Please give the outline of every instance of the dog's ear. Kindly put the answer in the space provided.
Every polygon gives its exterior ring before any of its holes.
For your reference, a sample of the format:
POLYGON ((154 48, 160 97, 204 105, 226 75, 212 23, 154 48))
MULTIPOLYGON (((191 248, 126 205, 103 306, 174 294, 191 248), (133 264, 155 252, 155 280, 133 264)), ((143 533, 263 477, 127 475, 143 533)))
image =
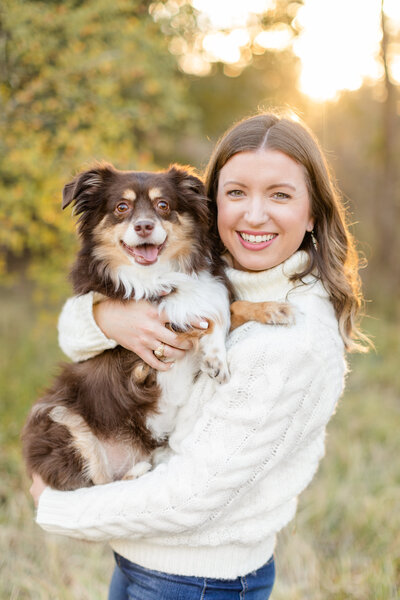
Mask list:
POLYGON ((196 219, 208 227, 209 221, 209 202, 205 194, 205 187, 203 182, 199 177, 194 174, 194 170, 189 166, 182 166, 174 164, 169 167, 168 173, 180 194, 181 199, 185 202, 185 206, 196 214, 196 219))
POLYGON ((75 213, 79 214, 84 210, 87 205, 90 198, 95 195, 108 179, 109 181, 115 172, 114 166, 107 163, 103 163, 94 166, 92 169, 79 174, 70 182, 65 185, 63 189, 62 210, 75 201, 75 213))
POLYGON ((194 169, 189 166, 183 166, 174 164, 169 167, 168 174, 171 176, 175 183, 183 191, 185 190, 204 196, 205 192, 204 184, 202 180, 194 174, 194 169))

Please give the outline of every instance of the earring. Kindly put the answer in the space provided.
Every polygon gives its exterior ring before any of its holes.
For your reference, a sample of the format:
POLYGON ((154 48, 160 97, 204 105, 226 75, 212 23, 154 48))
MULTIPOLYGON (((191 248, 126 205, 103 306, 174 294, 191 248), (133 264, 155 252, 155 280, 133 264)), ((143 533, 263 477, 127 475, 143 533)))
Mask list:
POLYGON ((318 250, 318 244, 317 240, 315 236, 314 229, 310 232, 311 239, 313 246, 316 251, 318 250))

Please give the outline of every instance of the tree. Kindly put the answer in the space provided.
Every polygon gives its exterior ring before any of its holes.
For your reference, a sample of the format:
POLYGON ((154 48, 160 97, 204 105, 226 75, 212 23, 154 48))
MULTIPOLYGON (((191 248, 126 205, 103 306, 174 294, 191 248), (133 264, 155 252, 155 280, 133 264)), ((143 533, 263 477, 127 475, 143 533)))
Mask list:
POLYGON ((275 51, 260 43, 259 34, 283 29, 294 34, 293 19, 301 1, 277 0, 274 10, 251 17, 248 42, 240 46, 241 59, 235 66, 214 61, 207 77, 198 77, 184 72, 178 49, 197 47, 205 29, 188 0, 168 0, 164 2, 121 0, 110 4, 108 0, 67 1, 4 0, 0 14, 0 248, 3 252, 3 269, 19 256, 35 275, 59 286, 64 277, 66 262, 72 258, 73 223, 60 210, 61 189, 75 171, 97 159, 111 160, 120 168, 149 169, 177 160, 203 166, 212 146, 205 138, 215 139, 232 122, 265 106, 291 104, 295 88, 297 63, 289 47, 282 51, 275 51))
POLYGON ((400 267, 399 263, 400 247, 398 232, 398 227, 400 220, 400 193, 398 188, 400 181, 398 170, 400 121, 397 108, 398 100, 397 86, 393 82, 390 71, 390 48, 391 44, 390 25, 384 11, 384 0, 381 4, 381 26, 382 32, 381 53, 384 75, 384 101, 382 105, 382 168, 379 197, 376 207, 376 221, 379 227, 379 234, 377 240, 377 258, 380 266, 387 277, 392 279, 392 286, 397 290, 400 286, 400 267))
POLYGON ((238 23, 227 18, 226 27, 213 25, 206 16, 193 9, 189 0, 167 0, 163 2, 154 2, 151 7, 151 13, 169 39, 169 47, 183 70, 187 75, 190 104, 197 107, 199 116, 198 131, 191 136, 183 135, 180 141, 181 156, 201 167, 206 162, 216 138, 235 121, 263 109, 302 106, 303 102, 297 87, 299 62, 292 49, 292 43, 298 32, 295 17, 303 1, 279 0, 271 3, 270 9, 257 13, 249 13, 246 21, 238 23), (222 49, 226 43, 229 51, 215 54, 209 46, 212 37, 222 49))
POLYGON ((77 170, 94 159, 108 159, 121 168, 149 169, 169 162, 173 153, 175 131, 189 126, 193 116, 185 100, 185 82, 167 48, 167 42, 148 12, 148 3, 135 0, 119 0, 112 4, 108 0, 64 1, 4 0, 0 14, 0 244, 3 255, 3 269, 7 258, 19 256, 30 257, 30 266, 50 281, 58 271, 64 277, 63 265, 70 259, 73 246, 73 227, 67 215, 62 215, 60 207, 61 189, 77 170))

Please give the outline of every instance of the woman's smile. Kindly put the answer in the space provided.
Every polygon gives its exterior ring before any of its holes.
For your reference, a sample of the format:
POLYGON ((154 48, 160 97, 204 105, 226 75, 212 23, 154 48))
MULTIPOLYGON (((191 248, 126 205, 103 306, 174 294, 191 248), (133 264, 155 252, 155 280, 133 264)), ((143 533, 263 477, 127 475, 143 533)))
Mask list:
POLYGON ((254 231, 250 232, 251 231, 238 231, 237 233, 240 241, 243 246, 248 249, 254 251, 258 251, 263 249, 272 244, 272 242, 277 238, 277 234, 254 231))

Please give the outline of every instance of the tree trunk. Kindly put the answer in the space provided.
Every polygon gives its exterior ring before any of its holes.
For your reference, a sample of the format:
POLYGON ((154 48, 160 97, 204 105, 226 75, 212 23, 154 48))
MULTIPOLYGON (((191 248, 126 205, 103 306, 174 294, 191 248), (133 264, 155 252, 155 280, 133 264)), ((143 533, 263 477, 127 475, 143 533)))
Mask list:
POLYGON ((397 152, 397 140, 399 129, 399 117, 397 113, 397 89, 390 76, 388 49, 390 41, 387 24, 387 18, 384 12, 382 0, 381 7, 381 24, 382 30, 381 53, 384 70, 385 102, 383 102, 382 125, 382 175, 380 191, 376 198, 376 222, 378 226, 377 237, 377 252, 378 266, 388 277, 393 279, 391 287, 400 287, 400 236, 398 232, 400 212, 400 196, 398 186, 399 179, 396 166, 397 152))

